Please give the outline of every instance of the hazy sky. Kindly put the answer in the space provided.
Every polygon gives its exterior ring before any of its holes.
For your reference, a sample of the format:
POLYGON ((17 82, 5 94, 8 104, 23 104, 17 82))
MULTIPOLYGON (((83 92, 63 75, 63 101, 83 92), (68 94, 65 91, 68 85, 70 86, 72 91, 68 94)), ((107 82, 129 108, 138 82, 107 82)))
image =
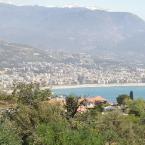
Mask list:
POLYGON ((0 2, 10 3, 20 5, 34 5, 51 6, 56 6, 61 7, 69 5, 81 6, 90 7, 97 7, 98 9, 102 9, 114 11, 125 11, 134 13, 145 19, 145 0, 0 0, 0 2))

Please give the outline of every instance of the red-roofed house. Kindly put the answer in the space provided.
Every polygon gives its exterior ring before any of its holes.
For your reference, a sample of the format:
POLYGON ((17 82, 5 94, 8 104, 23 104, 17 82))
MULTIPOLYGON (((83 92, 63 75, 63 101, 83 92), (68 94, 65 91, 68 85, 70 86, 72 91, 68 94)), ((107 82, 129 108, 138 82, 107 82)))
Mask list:
POLYGON ((108 101, 104 98, 100 96, 95 96, 97 97, 86 98, 85 101, 85 106, 88 108, 93 108, 97 105, 102 104, 106 104, 107 102, 108 101))

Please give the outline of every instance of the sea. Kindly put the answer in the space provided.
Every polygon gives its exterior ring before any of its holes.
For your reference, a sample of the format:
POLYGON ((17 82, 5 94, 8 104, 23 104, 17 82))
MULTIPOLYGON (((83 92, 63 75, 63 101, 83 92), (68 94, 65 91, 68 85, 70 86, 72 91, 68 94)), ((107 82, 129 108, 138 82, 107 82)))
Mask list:
POLYGON ((116 102, 116 98, 120 95, 125 94, 129 95, 131 90, 132 92, 133 90, 134 98, 135 99, 144 99, 145 101, 145 86, 136 86, 138 87, 132 86, 134 87, 130 86, 118 86, 114 87, 115 86, 111 87, 86 87, 74 88, 54 89, 52 90, 54 94, 58 95, 59 96, 63 95, 64 96, 71 95, 75 95, 81 97, 92 97, 99 96, 103 97, 109 101, 110 102, 116 102))

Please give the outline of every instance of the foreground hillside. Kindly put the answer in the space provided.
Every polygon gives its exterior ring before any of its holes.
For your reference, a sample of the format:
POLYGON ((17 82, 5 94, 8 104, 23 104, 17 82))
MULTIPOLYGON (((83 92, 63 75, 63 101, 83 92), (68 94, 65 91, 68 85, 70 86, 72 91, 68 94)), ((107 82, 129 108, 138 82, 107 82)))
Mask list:
POLYGON ((78 99, 74 96, 68 96, 65 101, 65 104, 61 104, 57 102, 54 103, 55 97, 52 95, 50 90, 40 90, 38 85, 32 84, 19 84, 17 87, 16 85, 13 92, 11 95, 1 94, 0 97, 1 102, 8 102, 12 106, 9 105, 7 109, 0 106, 0 144, 3 145, 68 145, 80 145, 84 144, 87 145, 144 145, 145 143, 144 139, 145 129, 145 100, 133 100, 133 93, 131 93, 130 97, 122 95, 117 98, 119 105, 123 106, 121 110, 111 110, 106 112, 102 112, 103 104, 96 104, 96 108, 91 108, 83 112, 77 112, 77 108, 81 105, 83 105, 82 101, 78 101, 78 99))
POLYGON ((22 44, 27 44, 34 47, 52 50, 61 50, 70 52, 74 51, 81 52, 92 52, 99 55, 107 53, 111 55, 125 55, 127 56, 137 54, 139 59, 145 51, 145 22, 137 16, 130 13, 122 12, 110 12, 98 10, 91 10, 84 8, 50 8, 35 6, 26 6, 20 7, 12 5, 0 4, 0 38, 10 42, 14 42, 22 44))

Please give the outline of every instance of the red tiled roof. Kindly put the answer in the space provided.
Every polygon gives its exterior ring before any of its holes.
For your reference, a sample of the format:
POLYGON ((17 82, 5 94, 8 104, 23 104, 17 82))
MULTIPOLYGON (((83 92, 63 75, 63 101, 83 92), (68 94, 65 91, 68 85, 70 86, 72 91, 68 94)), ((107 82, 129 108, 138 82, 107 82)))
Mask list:
POLYGON ((100 96, 95 96, 97 97, 87 98, 86 101, 89 102, 93 103, 98 102, 103 102, 108 101, 106 99, 100 96))

